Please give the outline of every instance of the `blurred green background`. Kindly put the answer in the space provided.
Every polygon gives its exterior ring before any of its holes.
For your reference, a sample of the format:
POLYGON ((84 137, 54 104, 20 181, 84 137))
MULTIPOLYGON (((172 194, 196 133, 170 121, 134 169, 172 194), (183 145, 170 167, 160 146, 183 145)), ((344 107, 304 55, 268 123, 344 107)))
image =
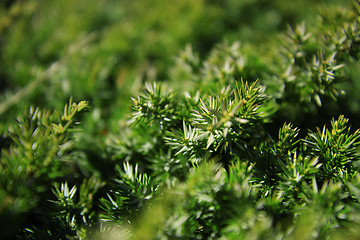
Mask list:
POLYGON ((321 1, 299 0, 290 1, 278 0, 269 1, 265 0, 180 0, 176 1, 156 0, 152 1, 142 0, 135 1, 125 0, 84 0, 74 1, 21 0, 17 1, 1 1, 0 6, 0 122, 0 131, 3 132, 24 107, 32 105, 60 110, 69 97, 73 96, 75 100, 90 100, 92 112, 86 121, 86 129, 95 134, 105 133, 110 130, 115 132, 128 110, 129 98, 137 93, 143 82, 149 80, 166 81, 170 79, 169 72, 175 62, 175 58, 189 43, 202 60, 207 56, 214 45, 226 40, 230 42, 239 41, 246 44, 251 44, 257 55, 261 55, 271 44, 278 33, 284 31, 288 25, 295 25, 307 19, 311 19, 318 9, 333 6, 345 9, 350 6, 351 1, 321 1))

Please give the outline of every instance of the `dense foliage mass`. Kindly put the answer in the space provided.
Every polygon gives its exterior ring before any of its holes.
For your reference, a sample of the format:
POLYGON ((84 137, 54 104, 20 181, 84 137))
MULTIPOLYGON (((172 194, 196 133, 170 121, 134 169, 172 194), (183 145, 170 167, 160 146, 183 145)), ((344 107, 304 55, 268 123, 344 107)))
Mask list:
POLYGON ((171 2, 164 0, 45 1, 3 1, 0 5, 0 121, 0 239, 295 239, 360 239, 360 209, 360 129, 360 101, 358 93, 360 86, 360 1, 321 1, 299 0, 289 1, 183 0, 171 2))

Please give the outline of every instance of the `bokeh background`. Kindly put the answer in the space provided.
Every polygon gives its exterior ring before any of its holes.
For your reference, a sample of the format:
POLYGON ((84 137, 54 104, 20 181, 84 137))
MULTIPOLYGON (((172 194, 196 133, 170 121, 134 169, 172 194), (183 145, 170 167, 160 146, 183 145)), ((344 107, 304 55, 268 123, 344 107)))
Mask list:
MULTIPOLYGON (((270 50, 274 41, 278 41, 277 34, 303 21, 313 22, 319 8, 326 15, 326 8, 332 14, 342 17, 351 6, 351 1, 324 1, 296 0, 292 1, 276 0, 271 1, 265 0, 182 0, 174 1, 156 0, 152 1, 142 0, 135 1, 123 0, 88 0, 70 1, 20 0, 18 1, 1 1, 0 6, 0 130, 4 131, 12 120, 27 106, 32 105, 50 109, 61 109, 71 95, 75 100, 90 100, 92 111, 85 124, 89 131, 97 134, 115 130, 128 111, 129 99, 135 95, 144 82, 149 80, 166 81, 174 80, 171 74, 178 56, 189 46, 199 56, 200 60, 205 59, 216 44, 226 41, 230 43, 238 41, 244 46, 250 45, 248 52, 254 58, 252 78, 261 77, 260 72, 266 72, 266 59, 272 59, 270 50)), ((333 16, 324 16, 336 22, 333 16)))

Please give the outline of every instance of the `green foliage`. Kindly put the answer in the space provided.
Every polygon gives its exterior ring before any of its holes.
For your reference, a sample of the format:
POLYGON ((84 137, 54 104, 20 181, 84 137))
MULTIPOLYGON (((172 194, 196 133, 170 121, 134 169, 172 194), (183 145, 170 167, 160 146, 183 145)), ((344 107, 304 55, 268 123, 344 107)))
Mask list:
POLYGON ((72 133, 75 129, 73 125, 77 123, 76 120, 78 113, 84 110, 89 105, 85 100, 74 104, 71 99, 65 106, 63 115, 56 111, 52 113, 47 111, 42 111, 37 108, 31 107, 26 111, 22 117, 18 118, 11 128, 9 128, 7 135, 11 140, 9 149, 2 149, 1 156, 1 196, 2 208, 1 217, 3 223, 8 222, 10 229, 15 225, 26 221, 30 211, 40 204, 42 195, 48 191, 51 184, 63 178, 75 176, 76 172, 76 163, 72 158, 73 152, 73 140, 72 133), (8 214, 11 214, 11 219, 6 221, 8 214))
POLYGON ((29 1, 0 2, 0 80, 1 88, 0 121, 0 225, 1 239, 292 239, 358 239, 360 235, 360 188, 359 159, 360 135, 358 90, 360 1, 338 1, 243 1, 183 0, 170 3, 164 0, 151 1, 43 1, 29 1))
POLYGON ((350 178, 355 174, 357 165, 356 161, 358 160, 357 156, 357 152, 359 133, 359 129, 353 133, 350 132, 350 128, 346 126, 348 119, 346 119, 341 115, 338 120, 331 120, 332 129, 330 130, 325 128, 325 125, 322 131, 318 128, 316 133, 310 132, 308 136, 309 140, 305 140, 310 150, 312 155, 316 156, 322 164, 322 171, 319 177, 329 179, 337 177, 341 180, 350 178))
POLYGON ((134 221, 131 219, 138 217, 142 209, 147 201, 153 198, 154 194, 156 193, 157 187, 146 174, 138 174, 138 167, 136 164, 135 168, 127 162, 124 166, 124 173, 118 167, 117 169, 120 179, 115 179, 115 183, 111 185, 110 195, 107 193, 108 199, 100 199, 104 213, 100 218, 100 220, 105 222, 112 221, 110 222, 128 223, 130 224, 134 221))

